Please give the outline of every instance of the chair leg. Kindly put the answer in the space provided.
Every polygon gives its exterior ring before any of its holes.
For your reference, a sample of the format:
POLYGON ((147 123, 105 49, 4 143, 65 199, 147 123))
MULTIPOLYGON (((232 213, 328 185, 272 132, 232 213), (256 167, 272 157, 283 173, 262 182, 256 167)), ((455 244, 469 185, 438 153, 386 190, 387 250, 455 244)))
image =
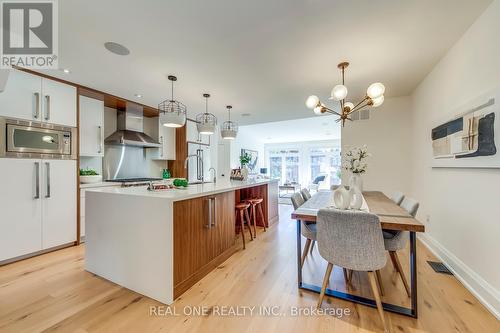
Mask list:
POLYGON ((316 241, 313 240, 311 245, 310 252, 312 254, 316 241))
POLYGON ((380 270, 376 270, 376 276, 378 284, 379 290, 381 296, 384 296, 385 292, 384 293, 384 289, 380 272, 380 270))
POLYGON ((247 224, 249 231, 251 240, 252 242, 254 238, 252 234, 251 225, 251 220, 248 214, 248 212, 249 211, 245 210, 245 215, 247 219, 247 224))
POLYGON ((375 298, 376 303, 378 312, 382 322, 384 329, 385 332, 389 332, 389 331, 386 325, 382 304, 378 290, 378 288, 375 276, 373 272, 368 272, 368 275, 372 291, 375 298))
POLYGON ((256 228, 256 222, 257 218, 256 213, 256 209, 255 205, 251 205, 253 220, 254 237, 255 239, 257 235, 256 228))
POLYGON ((328 263, 324 278, 318 302, 317 307, 320 308, 324 297, 325 292, 331 273, 333 266, 333 264, 329 263, 328 263))
POLYGON ((349 274, 348 270, 345 268, 343 268, 344 279, 346 283, 347 284, 351 283, 350 282, 348 274, 349 274))
POLYGON ((303 265, 308 252, 309 248, 311 244, 311 239, 307 238, 303 252, 301 260, 301 268, 303 265))
POLYGON ((403 283, 408 297, 412 296, 411 295, 409 287, 401 265, 398 257, 396 252, 394 251, 389 251, 390 256, 392 260, 395 265, 395 267, 399 274, 401 278, 403 283))
POLYGON ((242 237, 243 245, 243 249, 245 249, 246 248, 244 232, 244 215, 243 210, 240 210, 240 225, 242 237))
POLYGON ((266 223, 262 209, 262 204, 259 204, 258 207, 261 219, 262 219, 264 229, 264 233, 266 230, 266 223))

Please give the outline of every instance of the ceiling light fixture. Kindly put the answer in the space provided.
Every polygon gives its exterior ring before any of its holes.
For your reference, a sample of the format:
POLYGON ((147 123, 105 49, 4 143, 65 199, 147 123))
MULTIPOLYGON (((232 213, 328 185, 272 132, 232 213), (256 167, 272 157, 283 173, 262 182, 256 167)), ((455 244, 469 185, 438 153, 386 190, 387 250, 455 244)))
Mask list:
POLYGON ((142 98, 142 94, 134 94, 134 96, 138 98, 142 98))
POLYGON ((306 101, 306 106, 310 109, 312 109, 315 114, 320 115, 327 112, 341 117, 335 121, 338 122, 342 121, 342 126, 344 126, 346 120, 353 120, 349 117, 353 112, 358 111, 366 107, 379 107, 384 101, 385 86, 381 83, 377 82, 370 85, 367 90, 366 95, 361 101, 356 104, 350 102, 346 102, 346 98, 348 93, 347 87, 345 85, 345 69, 349 66, 349 62, 343 62, 337 65, 341 71, 342 77, 342 84, 337 85, 332 89, 330 99, 332 100, 339 101, 341 110, 338 112, 325 106, 316 95, 309 96, 306 101))
POLYGON ((71 71, 70 70, 66 68, 67 69, 63 69, 63 72, 67 74, 69 74, 71 71))
POLYGON ((232 140, 236 138, 238 130, 238 126, 236 122, 231 121, 231 117, 230 114, 232 107, 233 106, 229 105, 225 107, 228 109, 228 115, 229 115, 228 119, 229 120, 224 122, 221 128, 221 135, 223 139, 225 139, 232 140))
POLYGON ((197 128, 199 133, 202 134, 210 135, 215 133, 217 124, 217 119, 214 114, 208 113, 208 99, 210 96, 210 94, 206 93, 202 95, 206 100, 206 109, 205 113, 201 113, 196 116, 197 128))
POLYGON ((129 49, 122 45, 118 43, 114 42, 106 42, 105 44, 104 42, 104 47, 109 51, 117 55, 125 56, 130 54, 130 53, 129 49))
POLYGON ((177 81, 177 77, 170 74, 167 78, 171 81, 171 99, 168 99, 160 103, 158 106, 160 121, 165 127, 172 127, 176 128, 184 126, 186 122, 186 118, 187 110, 186 106, 182 103, 174 99, 173 89, 174 82, 177 81))

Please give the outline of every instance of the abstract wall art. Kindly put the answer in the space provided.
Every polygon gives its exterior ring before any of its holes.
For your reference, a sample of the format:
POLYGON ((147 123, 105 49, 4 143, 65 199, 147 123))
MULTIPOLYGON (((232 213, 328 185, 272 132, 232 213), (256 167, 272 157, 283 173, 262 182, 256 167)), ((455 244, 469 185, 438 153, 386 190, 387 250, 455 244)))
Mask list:
POLYGON ((253 174, 257 172, 258 156, 258 151, 247 149, 241 149, 241 155, 243 155, 246 153, 250 155, 251 157, 251 159, 248 165, 247 166, 248 168, 250 173, 253 174))
POLYGON ((500 149, 500 88, 493 92, 486 94, 463 106, 455 112, 455 116, 448 120, 439 124, 431 130, 433 160, 432 167, 441 167, 476 168, 500 168, 500 154, 498 150, 500 149))

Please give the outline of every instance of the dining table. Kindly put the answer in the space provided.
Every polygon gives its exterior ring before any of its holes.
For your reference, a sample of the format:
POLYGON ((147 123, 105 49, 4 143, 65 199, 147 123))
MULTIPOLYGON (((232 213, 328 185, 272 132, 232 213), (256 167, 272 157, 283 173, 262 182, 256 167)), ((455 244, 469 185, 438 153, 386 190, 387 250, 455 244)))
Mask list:
MULTIPOLYGON (((382 229, 396 231, 409 231, 409 237, 410 287, 410 308, 399 305, 383 302, 383 308, 388 311, 416 318, 418 317, 417 302, 418 298, 417 287, 417 259, 416 236, 416 232, 425 232, 425 226, 380 191, 363 191, 363 205, 361 209, 378 216, 382 229)), ((326 190, 316 192, 310 199, 306 201, 291 214, 292 219, 296 220, 297 230, 297 255, 298 277, 298 288, 310 291, 317 293, 321 293, 321 286, 303 282, 302 275, 301 254, 302 250, 301 221, 309 223, 316 223, 317 214, 320 209, 336 209, 333 200, 333 191, 326 190)), ((374 299, 352 294, 348 292, 343 292, 327 288, 325 294, 337 298, 373 307, 377 307, 374 299)))

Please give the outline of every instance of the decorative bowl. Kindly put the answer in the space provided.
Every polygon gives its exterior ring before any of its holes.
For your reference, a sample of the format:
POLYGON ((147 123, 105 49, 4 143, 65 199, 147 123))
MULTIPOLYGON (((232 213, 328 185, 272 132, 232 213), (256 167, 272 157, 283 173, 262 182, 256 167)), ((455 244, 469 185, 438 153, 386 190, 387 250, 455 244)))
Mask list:
POLYGON ((85 184, 90 184, 102 182, 102 175, 90 175, 88 176, 80 176, 80 183, 85 184))

